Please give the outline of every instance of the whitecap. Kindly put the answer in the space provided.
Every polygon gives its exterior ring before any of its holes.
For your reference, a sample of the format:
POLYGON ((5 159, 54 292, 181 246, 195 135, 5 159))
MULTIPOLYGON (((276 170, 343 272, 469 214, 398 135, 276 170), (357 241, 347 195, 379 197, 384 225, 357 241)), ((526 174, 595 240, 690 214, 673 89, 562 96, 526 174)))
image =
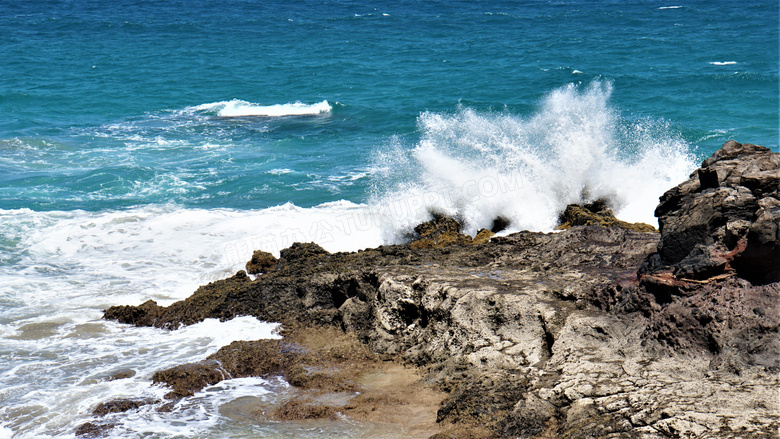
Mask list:
POLYGON ((241 100, 235 99, 233 100, 203 104, 193 107, 188 107, 199 112, 216 112, 218 117, 247 117, 252 116, 265 117, 308 116, 326 114, 331 112, 332 107, 327 100, 312 104, 305 104, 301 102, 296 102, 283 104, 267 105, 262 105, 241 100))
POLYGON ((275 175, 282 175, 291 173, 295 172, 293 170, 286 168, 276 168, 278 169, 274 169, 267 171, 268 174, 275 175))
POLYGON ((660 10, 673 9, 679 9, 683 7, 684 6, 663 6, 665 7, 661 7, 657 8, 660 10))
POLYGON ((719 66, 732 65, 739 64, 735 61, 723 61, 721 62, 715 61, 711 62, 709 62, 709 64, 719 66))

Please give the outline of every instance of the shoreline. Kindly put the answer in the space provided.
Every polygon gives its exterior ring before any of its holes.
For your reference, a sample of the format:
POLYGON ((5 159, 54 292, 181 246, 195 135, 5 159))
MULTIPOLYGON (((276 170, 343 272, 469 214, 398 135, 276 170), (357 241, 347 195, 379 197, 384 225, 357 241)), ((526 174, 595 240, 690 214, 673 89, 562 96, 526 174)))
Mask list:
MULTIPOLYGON (((490 230, 471 238, 461 233, 459 223, 441 216, 415 229, 418 238, 411 243, 332 255, 315 244, 295 244, 276 257, 258 252, 246 268, 259 276, 253 280, 245 272, 201 287, 188 299, 163 308, 151 301, 138 306, 115 306, 106 311, 105 318, 138 325, 172 329, 210 317, 225 319, 244 314, 282 323, 290 338, 261 344, 277 353, 259 361, 250 355, 233 365, 251 376, 283 373, 290 383, 302 389, 354 391, 360 387, 344 375, 365 376, 385 361, 414 366, 426 384, 444 393, 417 402, 429 412, 438 404, 432 437, 605 437, 616 433, 655 437, 711 433, 720 436, 762 437, 776 433, 780 424, 773 388, 780 386, 777 334, 780 324, 780 281, 777 277, 778 241, 771 227, 780 217, 778 190, 780 155, 760 147, 729 142, 685 182, 665 193, 657 210, 662 233, 631 231, 619 226, 578 225, 556 233, 521 232, 492 239, 490 230), (317 342, 300 334, 321 332, 331 334, 317 342), (343 346, 337 333, 353 340, 343 346), (701 229, 715 223, 703 239, 701 229), (334 347, 350 346, 333 356, 334 347), (279 360, 269 370, 267 358, 279 360)), ((372 410, 357 397, 342 405, 313 404, 295 398, 283 411, 285 419, 326 418, 335 414, 388 418, 407 403, 393 404, 392 389, 367 388, 378 393, 372 410)), ((230 362, 217 355, 201 376, 209 377, 230 362)), ((385 376, 404 377, 404 385, 416 385, 413 377, 390 365, 385 376)), ((155 380, 177 386, 160 371, 155 380)), ((422 435, 433 431, 425 420, 419 426, 422 435)))

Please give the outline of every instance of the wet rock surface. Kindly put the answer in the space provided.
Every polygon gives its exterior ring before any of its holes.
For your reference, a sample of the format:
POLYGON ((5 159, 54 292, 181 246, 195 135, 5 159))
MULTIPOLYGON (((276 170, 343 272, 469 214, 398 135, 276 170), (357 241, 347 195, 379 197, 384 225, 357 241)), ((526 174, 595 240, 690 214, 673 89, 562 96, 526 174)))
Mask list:
POLYGON ((645 223, 630 223, 617 219, 612 211, 604 200, 598 200, 593 202, 580 205, 574 204, 568 205, 559 219, 560 224, 559 229, 565 229, 579 225, 601 225, 607 227, 616 227, 643 232, 656 232, 657 228, 645 223))
MULTIPOLYGON (((186 366, 203 374, 179 388, 172 379, 163 379, 179 397, 205 382, 224 377, 280 373, 300 389, 347 392, 363 388, 358 377, 374 371, 385 359, 416 366, 427 384, 444 392, 434 420, 439 430, 419 429, 436 437, 776 437, 780 422, 777 389, 780 384, 780 284, 776 280, 777 225, 776 208, 778 156, 761 147, 733 142, 708 159, 692 179, 667 192, 659 204, 660 234, 597 225, 577 226, 552 234, 521 232, 479 243, 460 234, 458 224, 442 217, 417 228, 417 244, 388 246, 351 253, 330 254, 315 244, 297 244, 281 252, 278 262, 253 281, 244 273, 199 288, 190 298, 163 308, 154 303, 109 308, 104 316, 124 322, 170 329, 211 317, 225 319, 242 314, 281 323, 291 331, 281 340, 233 343, 202 363, 186 366), (301 334, 331 334, 305 340, 301 334)), ((339 405, 318 404, 310 395, 287 404, 278 417, 301 419, 365 413, 368 401, 339 405)), ((400 410, 386 394, 374 396, 375 405, 400 410)), ((189 377, 187 367, 160 372, 160 376, 189 377)))

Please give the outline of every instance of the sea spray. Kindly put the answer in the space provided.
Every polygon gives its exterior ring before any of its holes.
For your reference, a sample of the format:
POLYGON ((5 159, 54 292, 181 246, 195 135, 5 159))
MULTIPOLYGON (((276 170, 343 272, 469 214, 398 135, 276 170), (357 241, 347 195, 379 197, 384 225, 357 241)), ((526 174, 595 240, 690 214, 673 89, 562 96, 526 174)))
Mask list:
POLYGON ((567 204, 605 199, 621 219, 656 224, 653 212, 659 196, 672 185, 685 179, 695 166, 693 148, 663 120, 648 119, 630 120, 609 104, 612 87, 611 82, 595 81, 588 85, 570 84, 548 93, 532 116, 524 117, 504 112, 480 112, 464 106, 452 114, 424 112, 418 118, 420 140, 409 149, 397 138, 376 154, 377 178, 371 202, 371 206, 391 206, 405 200, 404 208, 383 216, 383 236, 387 241, 394 242, 404 239, 415 225, 430 218, 433 212, 458 218, 463 224, 466 232, 473 235, 481 228, 490 228, 498 216, 510 221, 510 230, 548 231, 554 228, 558 217, 567 204))

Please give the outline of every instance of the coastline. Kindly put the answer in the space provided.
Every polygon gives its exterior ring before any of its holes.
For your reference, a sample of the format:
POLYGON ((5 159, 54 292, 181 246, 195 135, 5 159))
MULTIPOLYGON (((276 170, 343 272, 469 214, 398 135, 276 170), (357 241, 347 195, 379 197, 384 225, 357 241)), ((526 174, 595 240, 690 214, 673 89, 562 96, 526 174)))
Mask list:
MULTIPOLYGON (((172 329, 212 317, 227 319, 244 314, 279 323, 289 332, 284 342, 272 342, 274 355, 284 360, 274 368, 253 369, 259 360, 238 362, 253 375, 283 374, 293 386, 325 393, 344 390, 379 393, 372 405, 356 396, 340 406, 297 401, 286 411, 291 419, 326 418, 336 413, 360 420, 388 418, 398 404, 389 403, 392 390, 347 380, 341 374, 365 377, 383 369, 383 378, 399 373, 398 363, 417 368, 421 382, 442 393, 441 406, 434 395, 421 406, 436 410, 435 427, 422 420, 417 431, 432 437, 605 437, 616 434, 656 437, 691 435, 766 437, 776 433, 780 424, 776 403, 779 313, 780 283, 772 269, 777 256, 777 207, 780 154, 730 141, 685 182, 665 194, 656 213, 661 222, 661 234, 585 224, 552 234, 522 232, 490 239, 488 230, 473 240, 445 217, 418 228, 416 242, 332 255, 315 244, 296 244, 248 271, 259 272, 254 280, 245 272, 201 287, 189 298, 165 308, 153 303, 108 308, 104 317, 126 323, 172 329), (331 346, 300 335, 336 331, 351 339, 349 352, 323 357, 331 346), (703 224, 715 224, 714 229, 702 231, 703 224)), ((228 363, 222 358, 202 374, 207 376, 228 363)), ((416 378, 406 374, 403 385, 416 386, 416 378)), ((323 340, 338 341, 333 332, 323 340)))

